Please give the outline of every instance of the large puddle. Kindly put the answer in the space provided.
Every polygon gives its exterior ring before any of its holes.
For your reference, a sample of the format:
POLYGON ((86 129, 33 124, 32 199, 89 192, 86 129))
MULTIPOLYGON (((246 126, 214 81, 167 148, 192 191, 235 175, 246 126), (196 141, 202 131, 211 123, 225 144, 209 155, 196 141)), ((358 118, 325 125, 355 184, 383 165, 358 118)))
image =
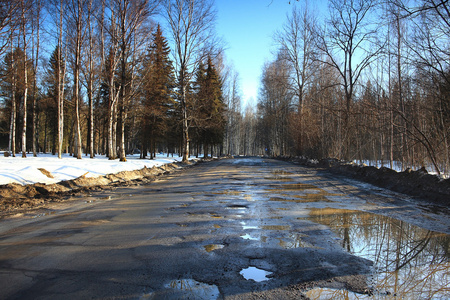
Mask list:
MULTIPOLYGON (((374 271, 370 282, 374 295, 378 299, 390 299, 394 297, 398 299, 448 299, 450 292, 450 235, 427 230, 402 221, 383 216, 359 211, 326 208, 324 209, 312 209, 309 217, 311 221, 325 225, 331 229, 340 237, 342 247, 352 254, 371 260, 374 264, 374 271)), ((315 292, 308 295, 311 299, 331 299, 338 294, 344 294, 348 295, 349 291, 322 289, 314 289, 315 292)), ((362 295, 353 295, 361 300, 362 295)), ((355 299, 351 297, 347 299, 355 299)))

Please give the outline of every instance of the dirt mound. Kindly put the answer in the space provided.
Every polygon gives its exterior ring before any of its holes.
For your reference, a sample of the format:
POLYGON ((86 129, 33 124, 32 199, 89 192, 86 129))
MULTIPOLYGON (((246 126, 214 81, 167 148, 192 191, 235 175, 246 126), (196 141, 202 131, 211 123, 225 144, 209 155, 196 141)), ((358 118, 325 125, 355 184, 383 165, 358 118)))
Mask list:
MULTIPOLYGON (((52 184, 48 184, 38 183, 30 185, 22 185, 14 183, 4 185, 0 185, 0 212, 5 215, 19 211, 28 209, 41 207, 50 202, 60 202, 72 196, 94 190, 99 190, 113 186, 123 186, 143 183, 147 183, 162 175, 167 174, 187 166, 186 164, 178 163, 171 163, 162 166, 149 168, 145 167, 143 169, 132 171, 124 171, 114 174, 110 174, 93 178, 87 177, 85 174, 75 179, 52 184)), ((51 172, 47 172, 49 177, 51 172)), ((46 172, 44 169, 40 172, 46 172)))

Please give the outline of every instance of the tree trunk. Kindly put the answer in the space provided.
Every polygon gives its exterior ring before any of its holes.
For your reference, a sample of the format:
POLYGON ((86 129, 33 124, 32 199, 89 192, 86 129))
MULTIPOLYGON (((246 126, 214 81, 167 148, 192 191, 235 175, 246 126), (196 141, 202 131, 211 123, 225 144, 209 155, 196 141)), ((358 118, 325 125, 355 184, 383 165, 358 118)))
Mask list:
POLYGON ((82 159, 82 147, 80 117, 79 109, 80 103, 80 98, 79 94, 80 88, 79 89, 80 79, 80 64, 81 54, 82 32, 82 5, 81 0, 77 0, 78 9, 77 12, 77 22, 76 20, 77 27, 75 51, 74 80, 74 95, 75 107, 76 129, 76 145, 75 154, 78 159, 82 159))
POLYGON ((65 79, 66 65, 65 56, 63 59, 62 50, 63 42, 62 38, 63 22, 63 18, 64 8, 63 6, 64 0, 60 0, 60 15, 58 33, 59 33, 58 40, 58 63, 57 70, 58 68, 57 81, 58 89, 57 93, 58 117, 58 158, 61 159, 62 157, 63 146, 64 132, 64 101, 65 83, 65 79))
POLYGON ((23 82, 24 86, 23 103, 23 117, 22 140, 22 157, 25 158, 27 157, 26 152, 26 140, 27 118, 27 112, 28 80, 28 76, 27 67, 28 69, 27 60, 27 40, 26 27, 25 6, 25 2, 26 1, 22 0, 21 5, 22 5, 21 26, 22 35, 23 41, 24 63, 23 61, 24 73, 24 77, 23 82))
POLYGON ((15 95, 16 91, 16 72, 14 55, 13 48, 13 42, 11 38, 11 55, 12 55, 11 59, 12 63, 11 68, 12 72, 12 80, 11 101, 11 119, 10 128, 9 149, 10 153, 14 158, 15 156, 16 150, 15 145, 16 147, 16 114, 17 116, 16 109, 16 99, 15 95))
MULTIPOLYGON (((33 156, 36 157, 37 155, 37 145, 38 141, 37 124, 38 120, 37 119, 37 113, 38 115, 37 108, 37 73, 39 58, 40 36, 40 17, 41 3, 39 0, 36 5, 37 13, 36 20, 37 24, 36 41, 36 56, 33 60, 34 64, 34 68, 33 70, 34 74, 33 85, 33 103, 32 134, 32 146, 33 156)), ((33 48, 33 57, 35 52, 33 48)), ((34 37, 34 32, 32 34, 34 37)), ((34 49, 34 42, 33 47, 34 49)), ((34 30, 34 25, 33 28, 34 30)))

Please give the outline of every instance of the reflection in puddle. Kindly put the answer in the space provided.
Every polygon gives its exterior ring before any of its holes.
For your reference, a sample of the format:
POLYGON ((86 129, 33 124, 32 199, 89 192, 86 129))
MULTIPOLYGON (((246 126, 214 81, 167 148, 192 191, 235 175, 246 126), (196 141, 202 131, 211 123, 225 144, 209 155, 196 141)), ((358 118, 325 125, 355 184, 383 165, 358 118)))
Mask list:
POLYGON ((302 191, 310 189, 320 189, 316 186, 311 184, 300 183, 297 183, 293 184, 286 184, 280 185, 280 187, 279 188, 269 189, 269 191, 293 191, 302 191))
POLYGON ((310 213, 310 220, 330 227, 342 240, 342 247, 352 254, 374 261, 374 273, 372 277, 372 287, 375 295, 380 295, 386 294, 395 295, 399 298, 414 299, 445 299, 450 291, 450 235, 427 230, 402 221, 383 216, 357 211, 326 208, 324 209, 312 209, 310 213))
POLYGON ((259 226, 244 225, 242 226, 243 228, 243 230, 254 229, 259 229, 259 226))
POLYGON ((254 237, 248 234, 244 234, 246 235, 241 235, 241 238, 247 240, 259 240, 259 239, 258 237, 254 237))
POLYGON ((257 267, 248 267, 248 268, 241 270, 240 273, 246 280, 253 280, 256 282, 260 282, 268 280, 267 276, 273 273, 271 272, 256 268, 257 267))
POLYGON ((279 176, 275 175, 276 176, 264 177, 264 179, 274 181, 293 181, 293 179, 288 177, 279 176))
POLYGON ((247 194, 244 195, 244 200, 249 201, 254 201, 253 197, 251 195, 247 194))
POLYGON ((302 240, 303 237, 306 237, 306 235, 297 233, 293 233, 288 236, 283 238, 277 238, 279 241, 278 245, 283 248, 285 249, 306 248, 313 248, 317 249, 319 248, 315 246, 308 242, 302 240))
POLYGON ((261 229, 266 230, 289 230, 290 228, 290 226, 288 225, 265 225, 261 226, 261 229))
POLYGON ((217 286, 213 285, 210 285, 196 281, 192 279, 183 279, 179 280, 174 280, 167 284, 165 288, 173 289, 180 293, 178 300, 179 299, 217 299, 220 295, 220 293, 217 286))
POLYGON ((212 194, 217 195, 227 195, 236 196, 241 195, 241 192, 238 191, 226 190, 224 191, 213 192, 212 194))
POLYGON ((309 290, 305 293, 308 299, 314 300, 331 299, 343 299, 350 300, 369 299, 373 299, 373 297, 368 295, 359 294, 346 290, 339 289, 321 288, 316 288, 309 290))
POLYGON ((210 245, 205 245, 203 246, 207 252, 212 252, 212 251, 224 248, 224 245, 218 244, 208 244, 210 245))
POLYGON ((240 205, 237 204, 233 205, 229 205, 224 209, 237 209, 241 210, 242 209, 247 209, 248 207, 244 205, 240 205))
POLYGON ((294 173, 283 170, 276 170, 271 172, 273 173, 271 174, 278 175, 291 175, 294 173))
POLYGON ((38 214, 33 216, 32 218, 38 218, 46 216, 55 214, 57 212, 55 211, 51 211, 49 212, 38 214))

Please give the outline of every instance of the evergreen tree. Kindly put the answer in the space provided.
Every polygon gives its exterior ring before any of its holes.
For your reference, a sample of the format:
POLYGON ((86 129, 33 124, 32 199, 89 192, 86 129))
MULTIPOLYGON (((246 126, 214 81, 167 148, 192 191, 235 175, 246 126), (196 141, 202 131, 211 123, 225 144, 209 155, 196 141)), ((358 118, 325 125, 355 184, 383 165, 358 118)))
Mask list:
POLYGON ((225 127, 225 120, 224 115, 225 105, 223 100, 222 85, 220 78, 217 71, 214 66, 210 57, 208 57, 207 65, 200 64, 200 65, 197 71, 195 84, 196 100, 196 104, 195 111, 198 142, 203 143, 204 147, 204 155, 208 156, 208 146, 222 143, 225 127))
POLYGON ((141 158, 144 158, 148 148, 152 159, 156 149, 156 143, 165 137, 168 131, 169 117, 169 112, 173 104, 172 92, 174 85, 174 78, 172 62, 169 57, 170 51, 167 40, 163 35, 159 24, 156 30, 153 34, 152 42, 148 50, 147 57, 145 61, 144 72, 145 80, 143 100, 143 107, 141 139, 141 158))
MULTIPOLYGON (((9 132, 9 150, 14 157, 17 148, 23 140, 19 141, 16 137, 20 134, 23 127, 23 117, 26 111, 32 106, 28 105, 24 107, 24 103, 25 88, 30 89, 34 78, 34 74, 33 66, 21 48, 17 48, 12 51, 5 54, 0 70, 0 94, 3 104, 3 118, 5 119, 2 123, 2 128, 0 128, 3 132, 9 132), (28 80, 24 80, 25 74, 24 69, 25 65, 28 68, 26 73, 28 80), (27 64, 23 63, 27 59, 27 64)), ((27 97, 27 103, 32 101, 32 97, 27 97)), ((4 140, 1 144, 6 144, 4 140)))

